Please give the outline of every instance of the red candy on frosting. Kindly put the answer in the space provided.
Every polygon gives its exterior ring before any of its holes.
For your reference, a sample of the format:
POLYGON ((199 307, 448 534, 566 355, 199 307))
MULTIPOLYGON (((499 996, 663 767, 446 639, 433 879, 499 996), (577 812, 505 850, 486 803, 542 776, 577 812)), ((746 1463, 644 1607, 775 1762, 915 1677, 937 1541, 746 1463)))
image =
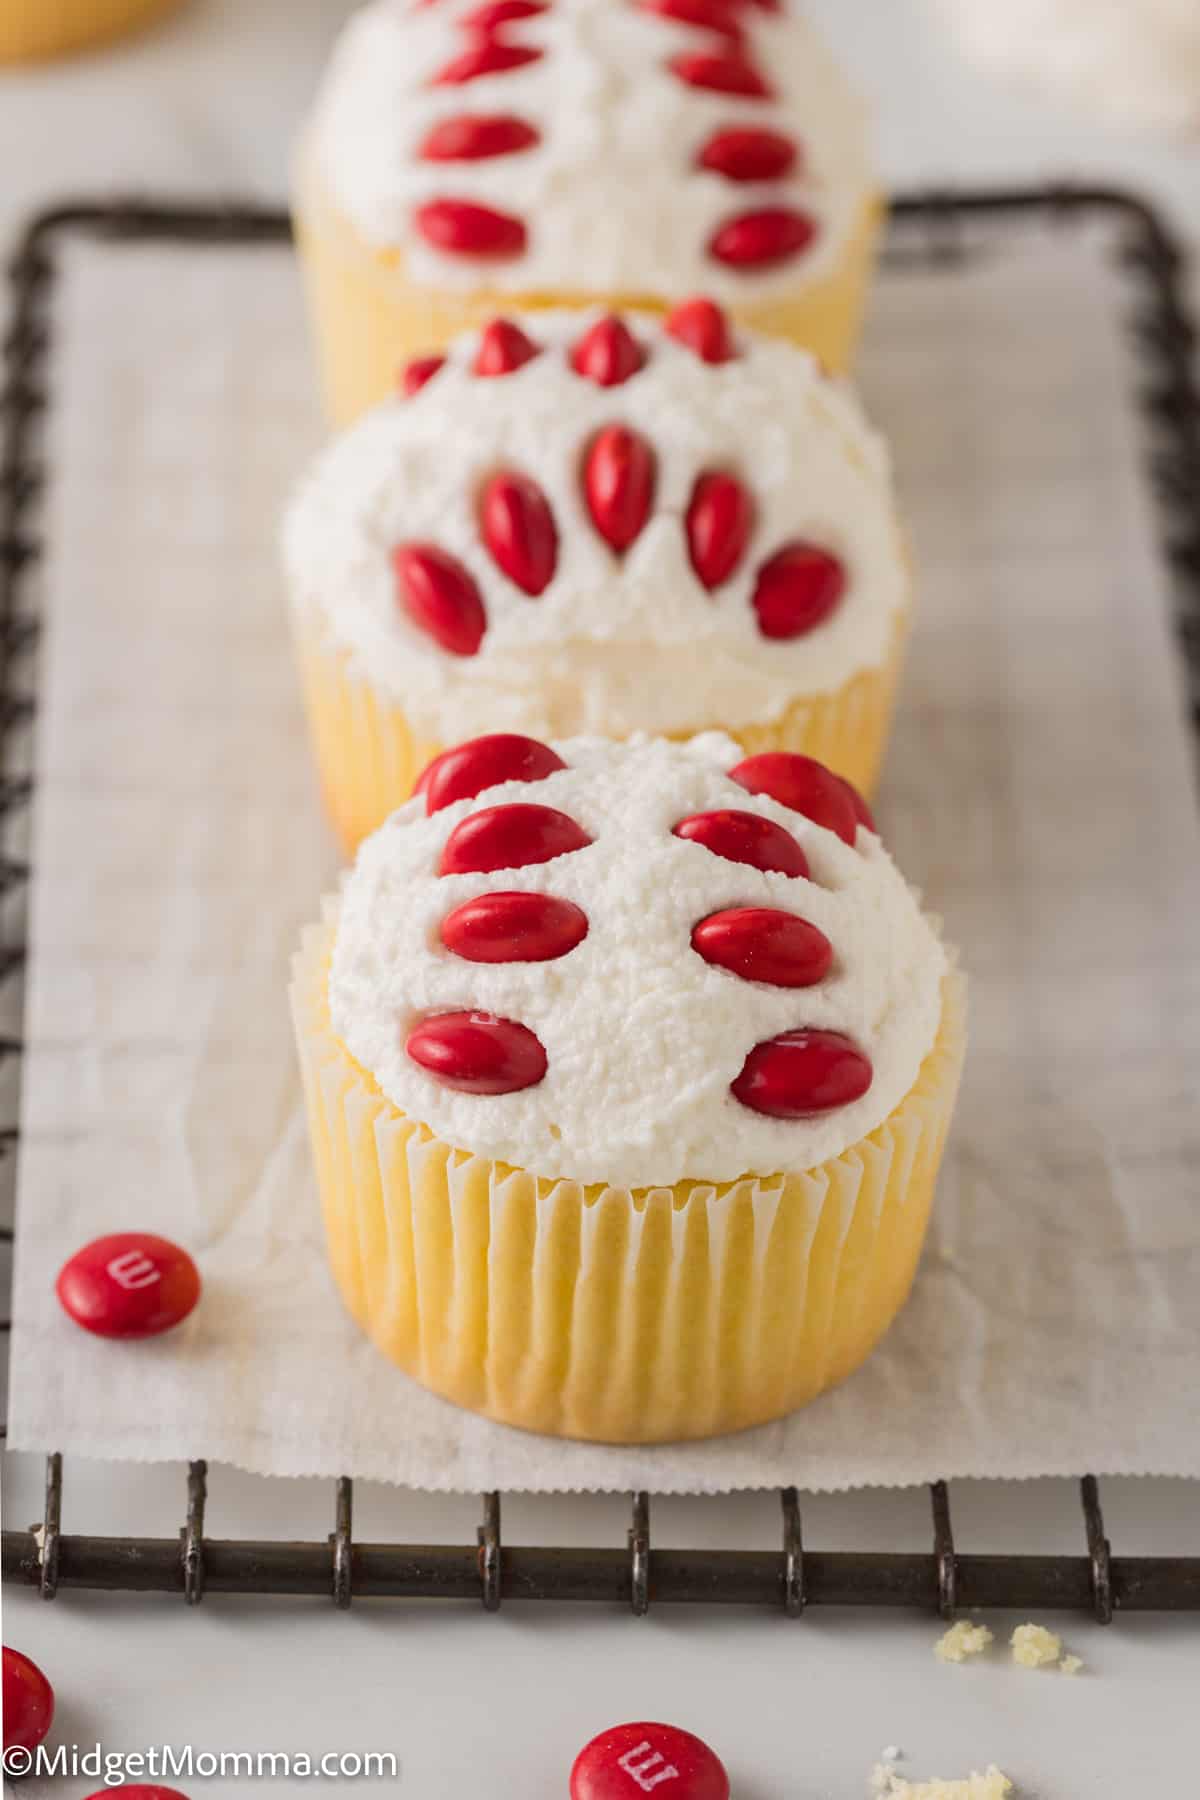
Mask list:
POLYGON ((494 1096, 522 1090, 540 1083, 547 1070, 546 1052, 536 1035, 521 1023, 480 1012, 456 1012, 430 1016, 411 1030, 404 1045, 409 1058, 447 1087, 473 1095, 494 1096))
POLYGON ((727 1774, 718 1757, 703 1741, 681 1728, 654 1722, 637 1722, 611 1728, 590 1741, 579 1754, 570 1774, 569 1800, 638 1800, 650 1793, 660 1800, 729 1800, 730 1790, 727 1774))
POLYGON ((540 59, 544 52, 538 47, 508 42, 490 35, 482 35, 478 41, 472 43, 435 76, 432 85, 439 86, 465 84, 485 76, 510 72, 540 59))
POLYGON ((470 201, 446 198, 432 201, 418 208, 415 217, 417 228, 432 247, 442 252, 482 259, 511 257, 521 254, 526 247, 527 233, 524 222, 516 217, 470 201))
POLYGON ((735 51, 726 52, 680 52, 670 59, 668 66, 675 75, 687 84, 702 89, 748 98, 771 99, 773 95, 769 84, 754 64, 735 51))
POLYGON ((477 377, 497 377, 512 373, 538 356, 540 349, 519 326, 507 319, 497 318, 489 322, 482 330, 472 370, 477 377))
MULTIPOLYGON (((2 1651, 3 1749, 33 1751, 44 1741, 52 1724, 55 1704, 53 1688, 43 1672, 28 1656, 5 1645, 2 1651)), ((18 1772, 14 1764, 13 1775, 18 1772)))
POLYGON ((603 388, 620 385, 639 371, 645 363, 645 353, 622 320, 614 315, 607 315, 591 326, 575 344, 570 357, 571 366, 576 373, 603 388))
POLYGON ((843 777, 838 777, 846 791, 854 811, 857 822, 876 834, 877 828, 872 811, 864 798, 850 782, 843 777))
POLYGON ((554 576, 557 560, 558 536, 553 516, 541 489, 529 477, 503 470, 492 477, 485 488, 481 506, 481 523, 484 540, 499 568, 525 593, 536 598, 544 591, 554 576))
POLYGON ((717 229, 710 243, 710 253, 718 261, 738 269, 757 269, 770 267, 793 258, 809 246, 816 234, 816 225, 812 216, 794 207, 774 206, 744 213, 728 220, 717 229))
POLYGON ((640 435, 627 427, 614 425, 601 430, 588 451, 584 467, 584 492, 589 513, 598 532, 618 554, 628 549, 647 523, 654 496, 657 464, 654 451, 640 435))
POLYGON ((459 24, 464 28, 488 34, 504 25, 532 18, 547 11, 547 0, 482 0, 482 4, 460 19, 459 24))
POLYGON ((727 860, 794 877, 808 877, 808 864, 802 848, 793 836, 781 826, 759 814, 732 809, 723 809, 693 815, 678 822, 673 828, 673 835, 694 843, 727 860))
POLYGON ((752 183, 779 179, 792 173, 798 161, 798 150, 793 140, 781 132, 755 127, 725 127, 714 132, 696 157, 699 166, 739 183, 752 183))
POLYGON ((681 23, 716 32, 737 44, 741 42, 744 34, 737 16, 737 0, 637 0, 642 9, 681 23))
POLYGON ((402 369, 399 383, 401 391, 405 397, 410 397, 426 385, 440 370, 444 366, 446 359, 444 355, 433 354, 410 360, 402 369))
POLYGON ((679 304, 667 316, 663 327, 668 334, 691 349, 706 363, 715 365, 735 360, 736 354, 730 335, 727 316, 716 303, 704 297, 694 297, 679 304))
POLYGON ((837 557, 815 545, 800 541, 780 549, 759 571, 752 602, 763 637, 788 641, 806 634, 829 618, 842 600, 846 585, 845 568, 837 557))
POLYGON ((844 1034, 830 1030, 797 1029, 757 1044, 746 1059, 742 1071, 730 1087, 735 1097, 751 1110, 783 1120, 801 1120, 834 1110, 859 1099, 870 1088, 874 1073, 869 1058, 844 1034))
POLYGON ((433 544, 418 543, 397 546, 392 554, 400 604, 414 624, 450 654, 467 656, 477 654, 486 629, 486 616, 481 596, 469 572, 454 558, 433 544))
POLYGON ((733 476, 723 471, 711 471, 700 476, 694 486, 685 522, 691 564, 699 579, 708 590, 714 589, 730 578, 742 560, 754 521, 753 503, 744 485, 733 476))
POLYGON ((822 981, 832 964, 833 950, 829 939, 815 926, 794 914, 766 907, 744 907, 713 913, 693 927, 691 946, 705 961, 749 981, 787 988, 804 988, 822 981))
POLYGON ((417 154, 422 160, 441 161, 475 161, 519 152, 540 143, 540 133, 533 125, 514 115, 476 115, 463 113, 441 120, 432 127, 420 144, 417 154))
POLYGON ((201 1278, 192 1257, 179 1245, 149 1232, 122 1232, 98 1238, 75 1253, 60 1270, 55 1291, 65 1311, 78 1324, 95 1335, 120 1341, 157 1336, 177 1326, 192 1312, 201 1294, 201 1278))
POLYGON ((482 809, 462 819, 446 840, 437 870, 441 876, 472 872, 488 872, 543 863, 585 847, 593 841, 571 817, 555 809, 532 804, 515 803, 482 809))
POLYGON ((537 962, 555 960, 569 953, 588 935, 588 915, 574 903, 552 895, 533 892, 509 891, 488 893, 463 903, 444 918, 439 935, 446 949, 468 961, 484 963, 537 962))
POLYGON ((536 782, 567 766, 553 749, 539 741, 521 734, 486 734, 443 751, 425 769, 416 784, 416 791, 424 794, 428 816, 457 801, 472 798, 484 790, 508 781, 536 782))
POLYGON ((750 793, 765 794, 835 833, 848 845, 855 845, 858 820, 854 791, 847 782, 813 758, 797 753, 777 751, 757 754, 747 758, 730 770, 730 778, 750 793))

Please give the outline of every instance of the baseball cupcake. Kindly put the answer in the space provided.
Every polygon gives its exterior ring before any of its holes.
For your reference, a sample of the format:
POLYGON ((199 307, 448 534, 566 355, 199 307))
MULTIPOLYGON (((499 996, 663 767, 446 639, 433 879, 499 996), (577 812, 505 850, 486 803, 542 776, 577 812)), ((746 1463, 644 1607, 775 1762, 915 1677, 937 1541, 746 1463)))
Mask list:
POLYGON ((869 793, 885 743, 909 608, 909 578, 885 452, 850 393, 794 346, 738 331, 712 302, 693 301, 668 316, 542 313, 497 319, 405 370, 403 394, 370 413, 324 454, 294 500, 285 525, 285 565, 317 758, 331 815, 350 847, 408 797, 420 769, 443 746, 489 730, 544 736, 688 735, 719 726, 749 750, 788 749, 815 755, 869 793))
POLYGON ((428 0, 376 0, 350 21, 336 51, 298 157, 296 213, 331 413, 342 424, 390 393, 401 363, 504 309, 547 306, 670 307, 698 291, 713 295, 744 324, 807 346, 836 371, 847 366, 857 335, 881 207, 861 107, 790 0, 428 0))
POLYGON ((746 757, 731 739, 713 733, 690 742, 479 739, 435 762, 419 794, 363 845, 340 898, 306 937, 294 967, 293 1008, 333 1272, 350 1311, 385 1354, 436 1393, 502 1421, 553 1434, 611 1441, 658 1441, 726 1432, 784 1415, 852 1372, 891 1323, 913 1281, 964 1050, 964 991, 946 950, 846 784, 809 759, 785 753, 746 757))
POLYGON ((80 51, 150 23, 174 8, 179 0, 0 0, 0 63, 40 60, 80 51))

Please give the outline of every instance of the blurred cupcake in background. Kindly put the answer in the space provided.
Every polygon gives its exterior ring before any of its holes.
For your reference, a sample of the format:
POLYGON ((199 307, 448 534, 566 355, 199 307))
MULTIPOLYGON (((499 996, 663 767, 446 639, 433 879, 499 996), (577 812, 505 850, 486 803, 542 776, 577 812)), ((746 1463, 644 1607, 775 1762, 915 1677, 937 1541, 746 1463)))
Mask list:
POLYGON ((83 50, 149 24, 174 9, 180 0, 0 0, 0 64, 47 59, 83 50))
POLYGON ((407 799, 424 764, 445 746, 482 732, 624 738, 641 731, 680 737, 719 726, 749 751, 789 750, 816 757, 866 792, 878 774, 907 633, 911 581, 886 452, 851 392, 794 345, 736 330, 711 300, 693 299, 669 314, 533 312, 496 319, 404 369, 400 394, 361 419, 322 455, 291 504, 284 531, 285 568, 311 726, 327 807, 348 849, 407 799))
POLYGON ((785 0, 378 0, 351 19, 337 48, 298 157, 296 207, 330 411, 340 424, 390 393, 399 364, 507 307, 610 305, 667 308, 697 290, 713 295, 742 323, 811 348, 833 370, 846 367, 856 341, 881 209, 862 109, 819 40, 785 0))
POLYGON ((1200 134, 1200 0, 1002 0, 933 0, 940 13, 951 22, 967 52, 999 73, 1033 81, 1048 89, 1070 94, 1081 107, 1137 129, 1182 136, 1200 134))

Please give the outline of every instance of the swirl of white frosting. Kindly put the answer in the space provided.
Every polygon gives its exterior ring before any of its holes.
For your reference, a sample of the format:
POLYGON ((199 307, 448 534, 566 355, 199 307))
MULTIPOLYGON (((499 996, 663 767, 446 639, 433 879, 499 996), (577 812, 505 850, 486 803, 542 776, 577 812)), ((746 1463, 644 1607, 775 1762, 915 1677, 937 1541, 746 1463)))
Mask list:
POLYGON ((628 314, 625 321, 647 352, 644 368, 617 387, 602 388, 574 373, 567 354, 596 314, 515 314, 542 353, 509 375, 481 379, 471 372, 479 338, 469 333, 452 345, 447 365, 414 396, 379 406, 327 449, 295 497, 284 525, 285 562, 292 603, 405 710, 419 732, 441 743, 495 729, 544 735, 666 733, 771 722, 800 697, 831 691, 887 657, 909 586, 886 449, 847 388, 824 377, 808 354, 779 341, 741 333, 735 359, 711 366, 666 333, 655 316, 628 314), (478 655, 451 656, 415 625, 398 604, 390 551, 411 541, 433 541, 467 568, 483 597, 489 623, 478 655), (544 593, 532 599, 501 573, 480 536, 479 491, 500 466, 534 479, 549 503, 558 531, 558 569, 544 593), (586 448, 603 426, 628 425, 647 439, 658 458, 654 511, 629 551, 617 558, 588 516, 580 478, 586 448), (837 609, 813 630, 788 642, 763 637, 751 601, 757 569, 786 542, 811 539, 845 564, 848 585, 837 609), (755 523, 744 557, 730 579, 709 593, 691 567, 683 520, 697 477, 715 468, 737 475, 753 498, 755 523))
POLYGON ((316 173, 338 207, 373 246, 404 251, 406 278, 417 285, 553 295, 587 292, 679 298, 700 289, 733 302, 795 292, 836 266, 874 188, 863 110, 822 44, 795 11, 773 13, 751 4, 738 9, 747 52, 772 85, 768 100, 688 86, 667 66, 672 56, 723 49, 719 35, 660 16, 627 0, 553 0, 546 12, 502 28, 504 41, 539 48, 539 60, 462 84, 437 85, 433 78, 467 46, 462 21, 479 0, 445 0, 419 7, 406 0, 378 0, 350 19, 319 94, 309 140, 316 173), (804 208, 819 227, 810 247, 779 267, 747 271, 727 268, 707 254, 712 233, 731 215, 781 201, 804 208), (413 223, 417 208, 444 196, 481 203, 521 217, 529 234, 523 255, 486 264, 432 248, 413 223), (746 124, 789 133, 799 144, 801 161, 788 179, 743 185, 696 165, 696 155, 714 130, 746 124), (484 160, 451 163, 423 160, 417 152, 431 126, 462 112, 516 114, 540 131, 537 147, 484 160))
POLYGON ((715 732, 689 742, 573 740, 555 746, 568 766, 533 784, 507 782, 427 816, 418 795, 363 844, 342 896, 330 977, 331 1018, 338 1037, 394 1104, 455 1147, 552 1177, 636 1187, 807 1170, 841 1152, 878 1126, 908 1092, 937 1036, 947 958, 935 929, 874 833, 860 827, 855 846, 763 795, 750 795, 726 773, 742 758, 736 743, 715 732), (762 1040, 805 1026, 844 1033, 872 1059, 873 1081, 861 1099, 821 1116, 787 1122, 749 1109, 729 1092, 749 1052, 762 1040), (519 1092, 483 1097, 446 1088, 406 1055, 407 1032, 430 1013, 478 1009, 523 1024, 540 1038, 549 1063, 543 1080, 519 1092), (792 911, 824 931, 835 952, 829 976, 809 989, 783 989, 747 981, 702 959, 690 946, 692 927, 715 911, 749 905, 792 911), (568 899, 588 914, 588 935, 568 955, 543 963, 478 964, 449 953, 440 943, 440 922, 462 902, 494 890, 524 890, 568 899), (508 802, 535 803, 568 813, 593 840, 587 847, 542 864, 487 874, 437 875, 438 859, 450 833, 469 813, 508 802), (730 806, 771 818, 792 833, 808 858, 811 880, 759 871, 671 835, 680 817, 730 806))

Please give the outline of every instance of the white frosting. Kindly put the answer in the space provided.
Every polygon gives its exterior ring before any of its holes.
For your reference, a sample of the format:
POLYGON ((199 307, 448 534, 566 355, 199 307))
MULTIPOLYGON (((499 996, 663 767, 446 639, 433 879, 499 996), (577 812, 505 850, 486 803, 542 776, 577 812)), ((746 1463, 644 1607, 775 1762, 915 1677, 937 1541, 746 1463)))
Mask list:
POLYGON ((876 836, 860 828, 856 848, 761 794, 753 797, 727 777, 742 754, 731 740, 713 732, 681 746, 644 738, 624 745, 581 739, 556 745, 569 767, 536 784, 505 783, 427 817, 418 796, 364 843, 344 891, 329 984, 333 1028, 396 1106, 454 1146, 537 1173, 632 1187, 804 1170, 838 1154, 879 1125, 911 1088, 938 1033, 946 958, 936 932, 876 836), (780 1121, 746 1108, 728 1091, 754 1044, 798 1027, 834 1029, 851 1037, 871 1057, 875 1078, 855 1103, 807 1121, 780 1121), (538 1085, 512 1094, 480 1098, 446 1088, 410 1060, 403 1048, 409 1031, 424 1015, 477 1009, 518 1021, 538 1034, 548 1057, 548 1072, 538 1085), (762 904, 795 912, 823 930, 835 949, 832 972, 815 987, 790 991, 748 982, 707 963, 689 946, 692 927, 715 910, 762 904), (558 895, 585 909, 589 935, 565 957, 546 963, 480 965, 452 955, 440 945, 439 924, 452 908, 485 892, 513 889, 558 895), (581 851, 515 871, 437 877, 439 855, 451 831, 469 812, 510 801, 550 806, 569 814, 594 840, 581 851), (766 815, 793 832, 810 863, 811 881, 754 870, 671 835, 674 823, 696 811, 731 807, 766 815))
POLYGON ((471 333, 452 345, 449 363, 418 393, 367 414, 324 454, 290 508, 283 538, 292 599, 381 687, 400 701, 419 732, 441 743, 499 728, 544 735, 664 733, 774 721, 800 696, 829 691, 886 657, 908 585, 886 450, 847 389, 824 378, 807 354, 786 344, 744 334, 736 360, 711 366, 667 335, 653 316, 628 314, 625 320, 649 353, 644 368, 617 388, 603 389, 573 373, 566 354, 595 314, 514 315, 545 351, 511 375, 481 379, 470 372, 479 339, 471 333), (484 599, 489 624, 478 655, 450 655, 408 619, 397 601, 390 551, 400 542, 433 540, 470 570, 484 599), (624 558, 616 558, 588 517, 579 476, 586 447, 600 427, 622 421, 648 438, 659 459, 655 511, 624 558), (477 513, 480 487, 502 465, 535 479, 553 510, 559 537, 556 575, 541 596, 532 599, 500 573, 481 537, 477 513), (750 602, 757 569, 783 543, 810 537, 842 558, 849 580, 839 608, 816 629, 792 641, 765 640, 750 602), (719 590, 706 591, 690 566, 683 520, 697 475, 715 467, 738 474, 753 495, 757 521, 740 568, 719 590))
POLYGON ((999 69, 1071 91, 1090 107, 1102 106, 1125 122, 1171 132, 1200 131, 1200 4, 1195 0, 1003 0, 938 0, 972 52, 999 69))
POLYGON ((873 185, 863 111, 825 49, 794 11, 774 15, 749 4, 740 10, 749 52, 774 89, 771 101, 696 89, 665 66, 674 54, 721 48, 716 35, 647 13, 629 0, 555 0, 547 13, 503 28, 504 40, 544 48, 540 61, 460 85, 430 86, 431 79, 467 45, 459 21, 479 0, 443 0, 418 8, 408 0, 378 0, 348 22, 319 96, 311 140, 319 173, 338 206, 373 245, 404 250, 406 278, 418 284, 546 294, 617 293, 678 299, 699 289, 733 301, 795 291, 836 265, 873 185), (712 260, 706 249, 715 229, 730 215, 779 202, 802 206, 818 222, 818 236, 804 253, 773 271, 736 272, 712 260), (510 261, 483 263, 433 250, 413 225, 414 210, 432 199, 472 200, 521 217, 529 230, 526 253, 510 261), (786 131, 802 145, 803 165, 785 180, 745 185, 693 166, 696 152, 716 129, 745 123, 786 131), (415 154, 431 125, 461 112, 517 114, 541 131, 535 148, 478 162, 436 163, 415 154))

